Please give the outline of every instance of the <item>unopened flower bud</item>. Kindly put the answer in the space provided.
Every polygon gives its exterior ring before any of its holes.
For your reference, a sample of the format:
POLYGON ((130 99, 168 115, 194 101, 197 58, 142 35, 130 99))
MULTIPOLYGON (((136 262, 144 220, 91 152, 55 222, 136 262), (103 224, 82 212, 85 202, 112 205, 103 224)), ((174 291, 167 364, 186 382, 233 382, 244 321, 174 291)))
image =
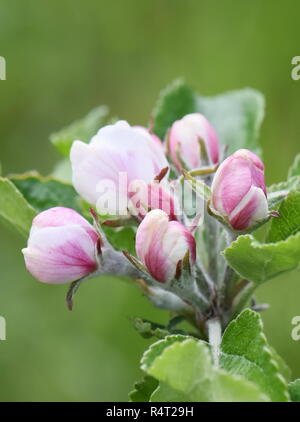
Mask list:
POLYGON ((190 262, 193 263, 196 257, 196 249, 195 240, 189 230, 177 221, 170 221, 168 216, 163 210, 154 210, 148 213, 138 228, 136 238, 136 249, 138 257, 144 264, 153 278, 162 283, 165 283, 174 279, 178 262, 182 261, 188 251, 190 255, 190 262))
POLYGON ((168 215, 170 220, 177 220, 178 206, 176 203, 176 196, 170 190, 168 183, 161 183, 154 181, 148 184, 139 180, 131 182, 129 195, 130 201, 130 205, 129 209, 132 215, 136 215, 140 218, 143 219, 150 210, 157 209, 163 210, 168 215))
POLYGON ((68 283, 82 278, 94 272, 98 268, 97 253, 97 244, 99 237, 97 233, 89 223, 75 211, 71 209, 62 207, 55 207, 40 213, 33 220, 27 247, 22 250, 25 259, 25 263, 28 270, 35 278, 42 282, 54 284, 61 283, 68 283))
POLYGON ((219 143, 217 135, 214 129, 205 117, 199 113, 193 113, 185 116, 181 119, 174 122, 169 132, 168 145, 169 153, 172 161, 180 172, 184 166, 189 170, 212 165, 218 163, 219 157, 219 143))
POLYGON ((222 162, 215 175, 212 186, 212 194, 211 205, 212 211, 225 218, 235 230, 245 230, 262 221, 268 217, 268 207, 264 177, 264 165, 260 159, 252 152, 246 149, 242 149, 237 151, 222 162))

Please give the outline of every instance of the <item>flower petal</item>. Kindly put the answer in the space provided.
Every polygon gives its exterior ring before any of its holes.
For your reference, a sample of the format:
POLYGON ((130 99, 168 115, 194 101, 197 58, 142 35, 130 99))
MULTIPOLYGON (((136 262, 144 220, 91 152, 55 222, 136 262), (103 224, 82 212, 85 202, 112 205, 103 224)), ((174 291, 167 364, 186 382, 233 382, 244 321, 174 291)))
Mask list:
POLYGON ((55 227, 73 225, 77 225, 83 228, 89 235, 94 242, 96 242, 99 236, 90 223, 78 213, 72 209, 63 207, 54 207, 40 213, 33 219, 32 226, 30 234, 31 235, 38 230, 42 229, 46 227, 55 227))
POLYGON ((25 260, 26 266, 33 276, 39 280, 46 283, 65 283, 74 281, 83 277, 96 270, 97 266, 97 262, 95 256, 95 245, 92 239, 83 228, 76 225, 67 225, 69 226, 51 227, 43 228, 33 233, 30 237, 28 243, 28 247, 22 250, 25 260))
POLYGON ((263 191, 259 187, 252 186, 250 190, 240 202, 237 207, 233 210, 229 216, 230 223, 234 229, 238 230, 242 230, 246 229, 254 224, 267 218, 268 214, 268 203, 265 195, 263 191))

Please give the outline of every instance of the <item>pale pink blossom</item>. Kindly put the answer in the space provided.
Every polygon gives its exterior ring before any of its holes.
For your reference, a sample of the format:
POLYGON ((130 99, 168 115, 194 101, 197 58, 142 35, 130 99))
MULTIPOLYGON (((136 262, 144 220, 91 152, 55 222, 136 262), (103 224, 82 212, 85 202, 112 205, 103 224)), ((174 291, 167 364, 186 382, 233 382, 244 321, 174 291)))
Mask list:
POLYGON ((142 220, 148 212, 154 209, 161 209, 168 215, 170 220, 177 220, 179 209, 177 198, 170 189, 169 184, 163 181, 159 183, 156 181, 147 184, 142 181, 136 180, 131 183, 129 190, 129 196, 130 200, 129 205, 129 209, 132 215, 136 215, 142 220))
POLYGON ((131 127, 126 121, 120 121, 112 125, 101 128, 88 144, 78 141, 74 142, 71 149, 72 178, 75 189, 90 204, 97 206, 98 211, 101 212, 105 201, 101 199, 101 192, 105 190, 105 200, 108 205, 106 211, 112 214, 127 214, 128 185, 135 180, 141 180, 150 184, 154 179, 168 164, 162 148, 158 141, 154 141, 152 136, 143 128, 131 127))
POLYGON ((149 129, 142 126, 137 125, 132 127, 141 130, 142 133, 150 134, 150 135, 154 142, 156 142, 159 147, 163 148, 163 144, 160 138, 155 134, 149 130, 149 129))
POLYGON ((170 221, 168 216, 164 211, 156 209, 148 213, 138 228, 136 238, 136 249, 138 257, 144 264, 153 278, 160 282, 164 283, 172 280, 175 276, 178 262, 182 260, 188 251, 190 252, 190 260, 192 264, 195 260, 196 256, 196 250, 195 239, 188 229, 176 221, 170 221))
POLYGON ((67 283, 83 278, 96 270, 98 265, 96 257, 96 246, 99 236, 91 225, 75 211, 71 209, 62 207, 55 207, 40 213, 34 218, 28 241, 27 247, 22 250, 28 271, 37 279, 42 282, 54 284, 61 283, 67 283))
POLYGON ((264 179, 264 166, 261 160, 255 154, 245 148, 237 151, 222 162, 215 175, 212 186, 212 194, 211 207, 220 215, 226 218, 234 229, 239 230, 245 230, 268 217, 268 207, 265 182, 264 179))
POLYGON ((170 156, 173 162, 179 171, 181 170, 183 165, 189 169, 194 169, 209 165, 213 165, 217 163, 219 159, 219 143, 217 135, 213 127, 205 117, 199 113, 193 113, 185 116, 181 119, 174 122, 170 130, 168 137, 168 147, 170 156), (205 162, 205 157, 201 155, 200 140, 203 142, 208 162, 205 162))

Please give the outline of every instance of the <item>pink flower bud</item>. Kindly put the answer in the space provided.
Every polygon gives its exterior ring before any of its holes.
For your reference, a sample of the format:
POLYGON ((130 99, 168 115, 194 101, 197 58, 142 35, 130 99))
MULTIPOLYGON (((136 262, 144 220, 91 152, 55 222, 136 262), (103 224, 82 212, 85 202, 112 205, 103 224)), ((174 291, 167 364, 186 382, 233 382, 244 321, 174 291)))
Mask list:
POLYGON ((268 217, 268 207, 264 177, 264 166, 261 160, 255 154, 245 148, 237 151, 222 162, 215 175, 212 186, 212 194, 211 207, 218 214, 228 219, 231 226, 237 230, 245 230, 268 217))
POLYGON ((88 144, 78 141, 74 142, 71 149, 71 160, 73 176, 73 184, 78 193, 89 203, 96 206, 100 213, 103 205, 100 199, 101 186, 107 185, 105 200, 113 205, 108 207, 109 213, 118 215, 127 213, 128 185, 134 180, 140 180, 150 183, 168 164, 161 146, 158 141, 154 141, 151 135, 144 129, 132 127, 125 121, 120 121, 112 125, 101 128, 88 144), (126 187, 122 185, 123 180, 126 187))
POLYGON ((163 210, 154 210, 148 213, 138 228, 136 238, 136 250, 138 256, 147 268, 152 277, 163 283, 170 281, 175 277, 176 269, 178 262, 183 259, 188 250, 190 253, 190 259, 192 263, 196 260, 196 247, 195 240, 190 231, 177 221, 169 221, 168 215, 163 210))
POLYGON ((98 266, 96 256, 96 244, 99 237, 93 227, 82 217, 74 210, 62 207, 56 207, 42 212, 34 218, 28 241, 27 247, 22 250, 25 259, 25 263, 28 270, 35 278, 42 282, 54 284, 72 282, 88 275, 96 270, 98 266))
POLYGON ((158 209, 162 210, 168 215, 170 220, 177 220, 178 206, 176 198, 170 190, 168 184, 163 182, 159 183, 155 181, 149 184, 138 180, 131 182, 129 190, 130 205, 129 209, 132 215, 136 215, 142 219, 145 217, 148 212, 154 209, 158 209))
POLYGON ((185 116, 180 120, 174 122, 170 130, 168 144, 169 151, 172 161, 180 172, 182 169, 182 162, 186 165, 188 169, 195 169, 203 166, 215 164, 219 161, 219 143, 217 135, 214 129, 205 117, 198 113, 193 113, 185 116), (205 164, 205 157, 201 156, 200 140, 202 140, 206 149, 206 153, 208 161, 205 164))

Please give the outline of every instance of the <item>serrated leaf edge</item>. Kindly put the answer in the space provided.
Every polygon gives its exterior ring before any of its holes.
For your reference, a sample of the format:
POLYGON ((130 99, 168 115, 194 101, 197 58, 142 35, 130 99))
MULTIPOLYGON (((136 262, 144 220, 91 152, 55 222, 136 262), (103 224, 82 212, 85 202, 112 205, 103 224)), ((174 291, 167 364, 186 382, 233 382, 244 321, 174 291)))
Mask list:
MULTIPOLYGON (((249 309, 243 311, 244 315, 246 313, 252 314, 258 322, 260 330, 259 336, 265 345, 261 349, 268 355, 270 364, 274 369, 276 373, 273 375, 277 378, 284 388, 283 394, 288 401, 290 401, 290 397, 288 391, 288 383, 279 371, 279 366, 273 358, 272 352, 270 348, 268 347, 268 343, 267 338, 263 331, 264 328, 263 323, 258 313, 249 309)), ((235 320, 231 321, 230 325, 237 325, 239 316, 235 320)), ((261 369, 256 363, 246 358, 244 358, 256 366, 261 369)), ((240 356, 245 357, 242 355, 234 354, 233 356, 240 356)), ((221 351, 222 349, 222 343, 221 345, 221 351)), ((224 333, 225 336, 226 329, 224 333)))

